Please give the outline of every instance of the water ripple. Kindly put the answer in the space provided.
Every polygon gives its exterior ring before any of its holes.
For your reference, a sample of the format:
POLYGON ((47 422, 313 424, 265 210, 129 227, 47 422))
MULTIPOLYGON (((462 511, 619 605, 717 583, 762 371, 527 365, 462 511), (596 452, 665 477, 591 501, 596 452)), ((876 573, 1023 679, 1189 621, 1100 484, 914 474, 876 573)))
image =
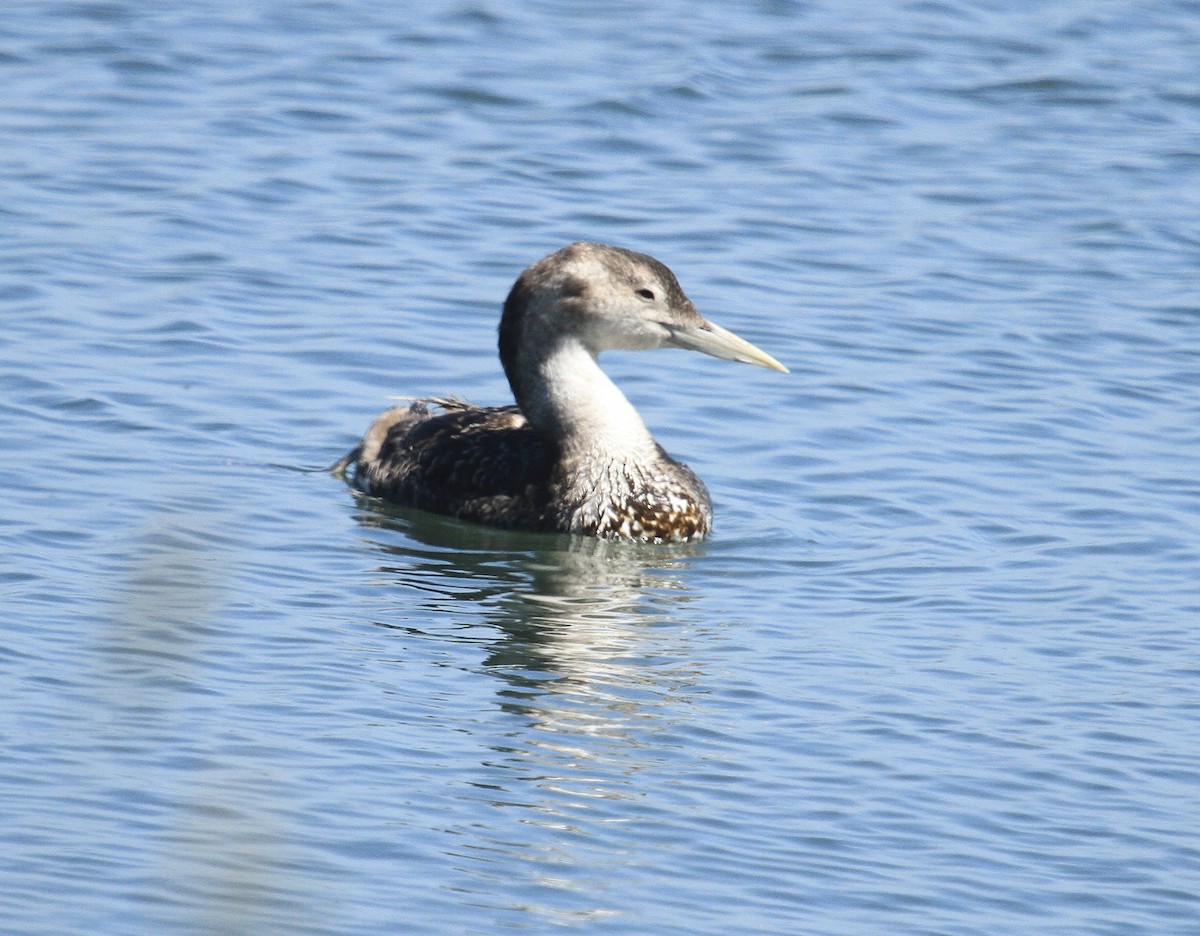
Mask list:
POLYGON ((265 8, 111 2, 9 5, 3 29, 0 394, 4 626, 0 770, 1 928, 18 932, 378 932, 606 927, 618 932, 1183 934, 1200 911, 1200 853, 1193 844, 1200 514, 1196 272, 1196 20, 1187 4, 1059 5, 1048 11, 919 2, 849 10, 782 3, 400 8, 343 0, 265 8), (482 530, 355 496, 322 471, 394 396, 457 393, 485 404, 509 399, 494 348, 498 306, 522 265, 577 237, 613 241, 661 256, 705 313, 789 363, 789 377, 683 354, 615 355, 606 364, 663 443, 707 480, 717 506, 713 540, 667 551, 482 530))

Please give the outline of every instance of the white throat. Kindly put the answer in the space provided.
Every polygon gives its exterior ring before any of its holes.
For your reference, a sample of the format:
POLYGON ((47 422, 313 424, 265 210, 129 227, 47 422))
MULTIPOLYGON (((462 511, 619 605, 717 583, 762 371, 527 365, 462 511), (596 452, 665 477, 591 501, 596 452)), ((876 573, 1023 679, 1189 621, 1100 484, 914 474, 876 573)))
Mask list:
POLYGON ((636 410, 620 390, 603 372, 592 353, 579 342, 569 341, 559 344, 536 365, 537 383, 532 399, 522 402, 528 416, 534 424, 553 432, 559 437, 566 455, 584 455, 614 460, 641 461, 657 457, 657 446, 636 410))

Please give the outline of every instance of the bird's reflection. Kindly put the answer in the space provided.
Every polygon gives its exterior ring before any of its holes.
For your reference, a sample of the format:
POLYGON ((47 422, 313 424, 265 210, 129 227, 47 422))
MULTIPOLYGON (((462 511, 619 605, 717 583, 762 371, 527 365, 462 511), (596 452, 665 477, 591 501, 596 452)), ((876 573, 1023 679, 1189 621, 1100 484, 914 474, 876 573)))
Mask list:
POLYGON ((487 876, 497 863, 525 868, 535 895, 525 892, 524 899, 554 917, 604 916, 604 882, 640 858, 626 846, 596 848, 618 826, 635 820, 653 779, 640 779, 649 771, 668 770, 660 738, 678 722, 703 675, 690 642, 698 628, 686 572, 704 545, 644 546, 575 537, 515 534, 467 524, 362 498, 359 522, 372 529, 371 542, 388 557, 379 570, 392 586, 414 589, 418 606, 406 605, 407 624, 460 639, 467 635, 482 643, 482 670, 497 678, 496 704, 507 717, 508 729, 480 744, 481 760, 473 794, 496 807, 494 823, 461 831, 461 857, 476 859, 476 873, 487 876))
POLYGON ((389 558, 378 569, 391 586, 410 588, 421 595, 415 606, 434 633, 449 619, 458 627, 466 617, 473 624, 485 625, 491 637, 485 666, 505 681, 508 699, 542 695, 550 688, 585 693, 609 684, 655 682, 660 669, 652 658, 680 636, 677 628, 669 632, 661 625, 678 623, 694 597, 682 574, 704 545, 642 545, 571 536, 515 533, 464 523, 420 511, 386 505, 360 495, 358 520, 365 526, 400 533, 399 537, 375 539, 373 544, 389 558))

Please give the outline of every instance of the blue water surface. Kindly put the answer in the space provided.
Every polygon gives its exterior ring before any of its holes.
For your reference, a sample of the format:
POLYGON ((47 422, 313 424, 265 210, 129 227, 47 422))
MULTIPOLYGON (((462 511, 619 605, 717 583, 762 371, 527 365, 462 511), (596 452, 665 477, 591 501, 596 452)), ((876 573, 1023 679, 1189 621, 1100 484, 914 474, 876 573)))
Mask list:
POLYGON ((1200 924, 1200 6, 1193 2, 624 3, 259 3, 17 2, 0 19, 0 932, 28 934, 606 932, 712 934, 1196 934, 1200 924), (791 376, 677 352, 610 355, 604 363, 666 447, 707 481, 717 506, 714 538, 700 545, 645 547, 487 530, 358 497, 324 471, 395 396, 454 394, 485 404, 510 400, 494 350, 499 304, 522 266, 577 238, 650 252, 671 266, 702 312, 789 364, 791 376))

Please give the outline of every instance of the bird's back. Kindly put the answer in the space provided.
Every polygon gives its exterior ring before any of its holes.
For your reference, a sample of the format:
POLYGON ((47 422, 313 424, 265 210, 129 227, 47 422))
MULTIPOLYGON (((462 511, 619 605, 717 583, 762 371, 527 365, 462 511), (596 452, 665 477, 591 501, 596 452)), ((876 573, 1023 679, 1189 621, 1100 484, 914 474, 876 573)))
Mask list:
POLYGON ((544 529, 550 477, 555 461, 552 446, 530 425, 517 406, 477 407, 454 400, 420 400, 407 407, 394 407, 377 418, 364 437, 362 444, 342 461, 341 467, 353 466, 354 483, 365 492, 414 507, 485 524, 516 529, 544 529))
POLYGON ((711 525, 711 506, 705 486, 696 475, 656 446, 657 457, 649 464, 615 463, 561 457, 555 445, 529 423, 517 406, 479 408, 455 400, 430 399, 384 411, 369 428, 361 444, 332 467, 336 472, 351 470, 354 484, 366 493, 421 509, 502 528, 562 532, 651 541, 684 540, 705 536, 711 525))

